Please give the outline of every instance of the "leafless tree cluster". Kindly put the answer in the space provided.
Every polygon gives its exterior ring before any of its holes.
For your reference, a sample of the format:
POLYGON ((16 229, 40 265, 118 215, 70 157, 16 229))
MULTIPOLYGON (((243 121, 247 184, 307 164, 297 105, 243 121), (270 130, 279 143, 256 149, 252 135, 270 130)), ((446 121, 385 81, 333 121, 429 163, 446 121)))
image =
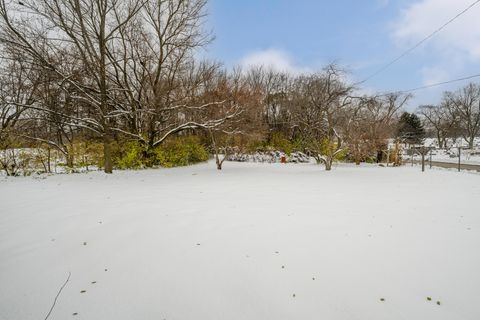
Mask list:
MULTIPOLYGON (((73 166, 79 149, 86 150, 102 144, 102 165, 108 174, 113 170, 112 145, 131 140, 142 147, 144 157, 148 157, 171 136, 183 133, 199 135, 209 146, 219 170, 230 152, 246 148, 257 140, 280 148, 305 152, 330 169, 334 161, 341 157, 348 157, 357 163, 370 159, 380 159, 387 146, 387 139, 394 136, 400 109, 408 102, 410 95, 394 94, 378 96, 358 94, 358 89, 348 83, 346 73, 336 65, 329 65, 316 73, 297 75, 256 67, 246 70, 225 70, 220 64, 196 60, 196 53, 213 39, 204 29, 206 0, 0 0, 0 135, 3 149, 40 144, 47 150, 60 153, 68 166, 73 166)), ((437 132, 439 142, 456 130, 470 141, 479 131, 478 105, 479 87, 473 85, 461 91, 446 94, 440 107, 423 107, 421 111, 437 132)))
POLYGON ((16 132, 27 138, 47 144, 57 149, 70 159, 74 140, 82 136, 103 141, 104 172, 112 173, 111 143, 119 136, 136 140, 148 150, 157 146, 172 134, 193 129, 213 130, 240 115, 242 108, 236 96, 237 82, 216 64, 195 61, 194 53, 212 39, 203 29, 206 0, 27 0, 19 1, 0 0, 0 38, 2 61, 1 98, 1 134, 6 135, 18 122, 29 125, 31 130, 16 132))
POLYGON ((328 65, 321 72, 296 76, 259 68, 250 70, 247 77, 252 91, 258 91, 261 106, 262 123, 259 127, 263 128, 266 132, 266 139, 271 139, 273 134, 280 134, 289 140, 296 142, 296 146, 314 157, 318 163, 323 163, 329 171, 334 160, 341 156, 348 155, 358 163, 368 158, 376 157, 377 153, 387 148, 387 139, 394 135, 399 111, 411 97, 407 95, 393 94, 385 96, 360 96, 356 93, 357 89, 347 83, 345 74, 337 65, 328 65))
POLYGON ((377 160, 381 161, 386 152, 388 152, 388 139, 394 137, 397 127, 399 113, 411 97, 410 95, 406 95, 391 93, 391 94, 379 96, 365 96, 358 100, 356 107, 353 111, 353 116, 348 129, 349 151, 353 161, 358 164, 365 159, 372 156, 376 156, 377 160))
POLYGON ((470 149, 474 147, 474 139, 480 135, 480 85, 471 83, 466 86, 456 91, 450 91, 444 92, 442 100, 439 105, 434 105, 420 106, 419 111, 429 128, 433 131, 440 148, 446 148, 446 138, 454 138, 452 139, 462 138, 467 142, 470 149))

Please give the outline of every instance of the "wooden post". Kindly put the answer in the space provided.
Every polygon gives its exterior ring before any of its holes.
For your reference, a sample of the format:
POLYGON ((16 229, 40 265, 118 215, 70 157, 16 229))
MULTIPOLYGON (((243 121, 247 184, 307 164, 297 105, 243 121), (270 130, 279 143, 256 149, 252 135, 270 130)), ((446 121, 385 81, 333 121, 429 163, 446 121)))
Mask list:
POLYGON ((387 165, 386 163, 387 167, 389 166, 390 156, 390 149, 388 145, 387 148, 387 165))
POLYGON ((429 160, 430 164, 430 170, 432 167, 432 150, 430 150, 429 160))
POLYGON ((51 150, 48 146, 47 151, 47 172, 50 173, 51 173, 51 150))
POLYGON ((414 150, 410 145, 411 157, 411 165, 413 168, 414 162, 414 150))
POLYGON ((426 171, 425 170, 425 152, 424 154, 423 149, 421 153, 422 161, 422 172, 426 171))
POLYGON ((461 168, 461 147, 458 147, 458 172, 460 172, 461 168))

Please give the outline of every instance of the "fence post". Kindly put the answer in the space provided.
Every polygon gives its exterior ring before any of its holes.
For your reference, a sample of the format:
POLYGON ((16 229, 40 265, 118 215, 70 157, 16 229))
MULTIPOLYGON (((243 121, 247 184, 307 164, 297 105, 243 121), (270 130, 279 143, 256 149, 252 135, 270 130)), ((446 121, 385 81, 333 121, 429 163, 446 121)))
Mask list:
POLYGON ((413 168, 414 162, 414 151, 412 147, 410 147, 411 155, 411 165, 413 168))
POLYGON ((431 170, 432 166, 432 149, 430 149, 429 161, 430 163, 429 162, 430 168, 431 170))
POLYGON ((458 172, 460 172, 461 168, 461 148, 459 145, 458 150, 458 172))
POLYGON ((422 172, 426 171, 425 170, 425 154, 423 149, 421 154, 422 160, 422 172))

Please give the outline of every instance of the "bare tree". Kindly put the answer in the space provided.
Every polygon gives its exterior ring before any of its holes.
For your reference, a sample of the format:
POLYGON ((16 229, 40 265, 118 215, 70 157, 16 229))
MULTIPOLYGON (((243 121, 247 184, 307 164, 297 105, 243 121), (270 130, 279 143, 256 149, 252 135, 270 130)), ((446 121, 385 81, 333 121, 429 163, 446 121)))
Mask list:
POLYGON ((455 92, 446 92, 444 96, 444 102, 448 109, 451 117, 458 119, 458 125, 461 131, 462 136, 468 144, 468 145, 471 150, 474 146, 474 140, 480 133, 480 85, 472 83, 455 92))
POLYGON ((356 99, 357 107, 351 108, 350 120, 350 124, 347 128, 348 136, 347 140, 349 148, 349 152, 352 154, 354 161, 358 164, 366 158, 374 156, 380 161, 386 147, 387 149, 388 139, 394 135, 396 119, 398 115, 398 111, 402 108, 411 96, 394 93, 388 95, 378 96, 366 96, 356 99))
POLYGON ((212 149, 215 157, 217 170, 222 170, 223 163, 234 148, 233 144, 235 135, 246 135, 245 131, 248 127, 250 106, 255 104, 254 96, 249 89, 247 82, 241 71, 242 70, 235 70, 230 74, 224 71, 220 73, 213 79, 213 83, 208 83, 209 90, 205 97, 207 101, 214 100, 222 100, 226 102, 211 109, 210 113, 205 116, 211 119, 217 119, 217 125, 205 128, 210 136, 212 149))
POLYGON ((350 94, 353 88, 345 83, 342 77, 343 75, 339 68, 334 65, 330 65, 325 68, 323 72, 308 76, 301 76, 296 79, 293 91, 292 103, 295 105, 292 108, 292 117, 295 124, 299 129, 306 143, 308 150, 317 161, 319 163, 324 163, 326 170, 331 170, 332 165, 334 160, 344 151, 346 146, 343 138, 345 131, 343 126, 348 125, 348 109, 352 102, 352 98, 350 94))
POLYGON ((133 19, 142 7, 144 2, 137 0, 97 0, 93 1, 81 0, 47 0, 41 1, 25 0, 17 4, 11 1, 0 0, 0 23, 2 30, 0 37, 0 41, 15 47, 30 57, 33 63, 53 72, 62 78, 63 82, 73 85, 77 91, 75 98, 83 101, 87 107, 92 109, 94 117, 89 119, 79 119, 83 124, 101 135, 104 143, 104 169, 106 173, 112 173, 112 162, 111 155, 112 125, 111 116, 116 113, 117 105, 112 98, 116 88, 112 87, 109 82, 109 68, 111 63, 107 52, 109 46, 113 46, 119 30, 133 19), (78 82, 68 72, 64 64, 55 65, 55 58, 65 53, 70 53, 71 59, 82 61, 85 74, 84 81, 78 82))
POLYGON ((81 110, 81 101, 72 98, 68 84, 61 85, 61 81, 53 72, 44 72, 41 77, 41 81, 38 92, 35 96, 35 103, 29 107, 28 116, 29 120, 34 120, 25 132, 21 136, 30 140, 36 141, 47 147, 48 156, 50 153, 50 149, 53 148, 61 153, 65 159, 67 167, 73 168, 75 159, 74 150, 74 142, 80 131, 81 127, 74 122, 81 110))
POLYGON ((419 107, 419 112, 422 116, 429 127, 434 131, 437 141, 439 148, 445 148, 446 144, 447 138, 455 136, 458 130, 457 125, 457 118, 454 113, 449 113, 449 103, 448 99, 444 99, 439 106, 433 105, 427 105, 419 107))
POLYGON ((211 109, 222 109, 231 99, 227 97, 218 97, 208 93, 214 89, 209 88, 211 81, 220 71, 219 64, 203 62, 197 64, 194 59, 194 52, 211 41, 211 36, 201 30, 205 15, 206 0, 185 1, 181 0, 168 0, 164 1, 147 1, 133 23, 119 29, 118 45, 107 52, 113 62, 113 80, 120 89, 118 98, 123 101, 123 109, 117 113, 116 117, 124 126, 112 129, 136 140, 144 146, 146 155, 170 136, 185 130, 202 129, 211 129, 217 126, 221 126, 237 112, 213 115, 211 109), (210 118, 206 116, 219 116, 216 118, 210 118), (204 98, 209 96, 210 100, 204 98))
POLYGON ((28 63, 24 60, 22 55, 17 55, 9 50, 10 48, 3 46, 2 49, 3 56, 0 62, 0 149, 8 148, 12 142, 13 134, 18 138, 19 134, 19 127, 25 126, 27 118, 26 113, 28 109, 35 101, 34 97, 38 90, 40 82, 40 73, 28 63))
MULTIPOLYGON (((261 100, 259 106, 262 106, 259 110, 267 130, 267 140, 271 139, 273 133, 281 133, 288 138, 291 132, 291 115, 289 107, 288 93, 292 78, 288 73, 280 72, 260 66, 261 67, 254 67, 246 72, 247 80, 252 91, 256 93, 261 100)), ((259 127, 263 124, 259 122, 259 127)))

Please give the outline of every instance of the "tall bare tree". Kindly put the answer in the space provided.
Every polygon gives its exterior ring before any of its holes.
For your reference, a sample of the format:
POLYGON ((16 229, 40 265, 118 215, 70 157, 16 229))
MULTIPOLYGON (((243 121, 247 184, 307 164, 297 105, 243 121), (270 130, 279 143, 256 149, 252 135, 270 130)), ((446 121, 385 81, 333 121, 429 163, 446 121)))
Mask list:
POLYGON ((448 108, 451 117, 458 120, 458 125, 461 131, 461 134, 471 150, 474 146, 474 140, 480 133, 480 85, 473 83, 471 83, 455 92, 446 92, 444 96, 444 102, 448 108))
POLYGON ((358 164, 366 158, 375 156, 379 162, 382 154, 387 147, 388 139, 394 136, 395 126, 398 116, 398 112, 407 102, 411 96, 393 93, 388 95, 378 96, 369 96, 359 97, 355 102, 358 106, 351 108, 349 126, 347 126, 347 141, 350 154, 353 156, 354 161, 358 164))
POLYGON ((12 55, 4 45, 2 48, 3 56, 0 61, 0 143, 2 148, 6 148, 10 142, 11 134, 18 123, 25 119, 25 114, 28 109, 35 101, 35 95, 38 90, 40 82, 40 73, 28 63, 24 61, 22 55, 12 55))
POLYGON ((111 62, 107 53, 109 47, 113 46, 119 30, 131 21, 143 6, 143 0, 127 0, 123 1, 115 0, 46 0, 42 1, 26 0, 16 3, 12 1, 0 0, 0 25, 2 29, 0 36, 0 41, 15 47, 30 57, 33 63, 56 73, 64 82, 75 86, 77 93, 74 97, 84 102, 87 107, 92 109, 94 117, 90 119, 82 119, 82 123, 101 135, 104 143, 104 169, 107 174, 112 172, 111 144, 112 136, 112 123, 111 118, 118 106, 112 97, 116 88, 112 87, 109 81, 109 70, 111 62), (76 81, 64 64, 58 65, 54 63, 60 55, 69 53, 73 61, 78 60, 82 62, 85 74, 84 81, 76 81))
POLYGON ((345 83, 342 72, 336 65, 329 65, 320 73, 307 76, 301 76, 296 79, 293 89, 292 103, 295 105, 292 109, 292 117, 293 121, 300 131, 306 142, 309 151, 318 163, 324 163, 326 170, 331 170, 333 162, 339 154, 345 150, 346 144, 344 143, 345 131, 345 126, 349 124, 348 112, 352 102, 352 98, 350 94, 353 88, 345 83))
POLYGON ((420 106, 418 111, 423 118, 427 126, 431 128, 434 132, 436 137, 439 148, 445 148, 446 146, 447 138, 455 136, 457 132, 457 117, 455 116, 456 112, 450 113, 449 110, 449 103, 448 99, 444 99, 439 105, 428 105, 420 106))

